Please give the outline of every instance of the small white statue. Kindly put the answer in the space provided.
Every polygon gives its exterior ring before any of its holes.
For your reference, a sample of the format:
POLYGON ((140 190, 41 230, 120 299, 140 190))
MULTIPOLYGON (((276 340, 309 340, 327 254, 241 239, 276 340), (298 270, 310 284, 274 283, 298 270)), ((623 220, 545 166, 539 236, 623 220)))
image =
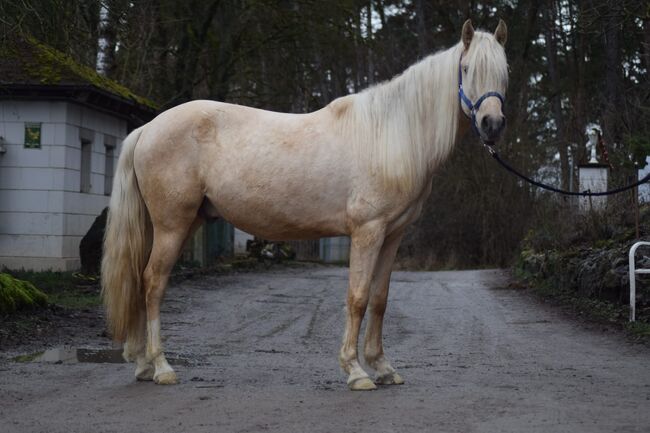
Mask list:
POLYGON ((597 155, 597 147, 599 139, 599 130, 593 127, 587 134, 588 138, 588 142, 586 144, 587 149, 590 153, 591 156, 589 162, 591 164, 598 164, 597 155))

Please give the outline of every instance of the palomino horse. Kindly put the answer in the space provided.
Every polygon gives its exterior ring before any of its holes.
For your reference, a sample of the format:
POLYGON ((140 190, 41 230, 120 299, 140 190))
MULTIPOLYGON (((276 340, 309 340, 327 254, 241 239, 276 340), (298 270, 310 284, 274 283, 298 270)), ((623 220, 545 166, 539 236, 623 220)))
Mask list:
POLYGON ((400 384, 404 381, 391 365, 382 348, 382 329, 392 265, 406 226, 419 216, 423 203, 432 189, 432 173, 449 154, 462 131, 472 124, 485 141, 497 140, 505 122, 499 95, 504 94, 507 84, 507 64, 504 47, 507 31, 501 20, 494 34, 475 32, 469 20, 463 25, 461 41, 451 48, 425 58, 390 81, 338 99, 322 109, 308 114, 285 114, 211 101, 194 101, 172 108, 125 138, 115 177, 105 240, 102 274, 103 295, 111 332, 116 340, 125 342, 125 359, 136 361, 136 378, 169 385, 178 381, 163 352, 160 334, 160 305, 171 270, 188 236, 207 218, 222 217, 243 230, 269 240, 304 239, 343 235, 351 236, 350 265, 345 330, 339 360, 351 390, 375 390, 376 384, 400 384), (368 308, 369 316, 364 345, 365 361, 378 373, 374 383, 360 365, 357 350, 361 321, 368 308), (464 97, 460 103, 459 89, 462 78, 464 97), (472 108, 471 100, 481 100, 472 108))

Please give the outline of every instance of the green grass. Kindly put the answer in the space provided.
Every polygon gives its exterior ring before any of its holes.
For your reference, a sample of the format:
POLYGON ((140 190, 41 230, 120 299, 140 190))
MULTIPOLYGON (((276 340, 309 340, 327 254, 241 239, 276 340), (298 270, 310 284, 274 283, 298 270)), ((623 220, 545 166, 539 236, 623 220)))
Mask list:
POLYGON ((100 295, 97 293, 85 293, 73 290, 68 291, 57 292, 50 294, 49 297, 51 303, 57 305, 68 308, 77 309, 82 309, 100 306, 102 301, 100 295))
POLYGON ((626 330, 633 336, 645 339, 650 339, 650 323, 640 322, 631 322, 626 325, 626 330))
POLYGON ((15 357, 11 359, 12 361, 17 362, 25 363, 34 361, 36 359, 41 356, 44 352, 42 351, 40 352, 36 352, 29 354, 20 355, 15 357))

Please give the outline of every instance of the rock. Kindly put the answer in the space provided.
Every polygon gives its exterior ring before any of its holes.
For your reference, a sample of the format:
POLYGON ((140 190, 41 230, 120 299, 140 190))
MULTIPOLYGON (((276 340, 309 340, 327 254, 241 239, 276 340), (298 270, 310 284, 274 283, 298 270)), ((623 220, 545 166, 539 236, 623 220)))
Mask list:
POLYGON ((95 220, 86 234, 82 239, 79 246, 80 259, 81 259, 82 272, 86 274, 98 274, 100 269, 103 247, 103 241, 108 209, 107 206, 95 220))

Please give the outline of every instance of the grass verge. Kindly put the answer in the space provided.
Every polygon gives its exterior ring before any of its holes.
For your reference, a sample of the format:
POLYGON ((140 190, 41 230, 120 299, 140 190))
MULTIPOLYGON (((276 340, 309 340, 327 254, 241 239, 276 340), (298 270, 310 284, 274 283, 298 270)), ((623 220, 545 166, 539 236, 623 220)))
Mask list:
POLYGON ((575 292, 557 287, 549 281, 535 277, 520 269, 515 269, 514 276, 522 285, 531 289, 539 297, 554 302, 571 310, 572 314, 594 322, 603 323, 625 330, 629 336, 635 340, 650 343, 650 325, 647 321, 647 317, 637 318, 636 322, 629 322, 629 306, 617 304, 604 300, 581 297, 575 292))

